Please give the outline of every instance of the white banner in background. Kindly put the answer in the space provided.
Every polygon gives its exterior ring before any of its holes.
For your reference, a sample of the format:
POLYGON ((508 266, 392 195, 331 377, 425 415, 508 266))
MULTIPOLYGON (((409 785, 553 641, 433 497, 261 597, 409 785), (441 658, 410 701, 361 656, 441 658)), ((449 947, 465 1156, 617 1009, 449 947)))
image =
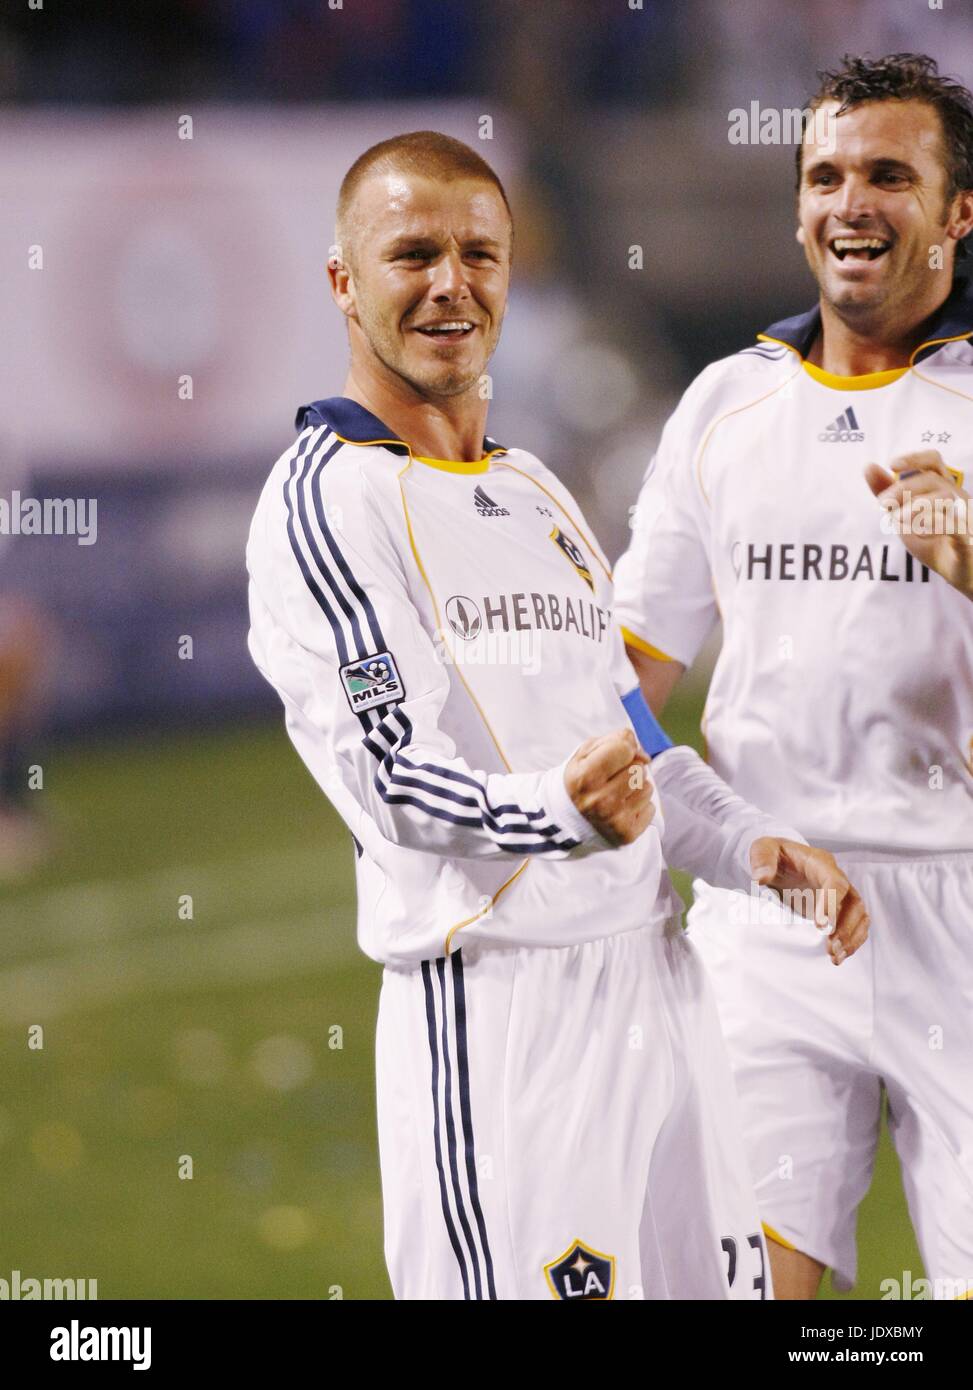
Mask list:
POLYGON ((347 167, 371 144, 402 131, 435 128, 477 147, 505 180, 511 177, 510 156, 499 141, 478 142, 480 109, 463 103, 289 109, 200 106, 192 114, 192 139, 185 139, 185 112, 155 109, 137 114, 50 108, 0 115, 0 187, 4 188, 5 331, 0 340, 0 419, 26 452, 32 471, 65 464, 90 469, 168 465, 192 468, 200 457, 274 457, 286 443, 298 403, 341 391, 347 357, 344 327, 331 302, 325 272, 338 185, 347 167))

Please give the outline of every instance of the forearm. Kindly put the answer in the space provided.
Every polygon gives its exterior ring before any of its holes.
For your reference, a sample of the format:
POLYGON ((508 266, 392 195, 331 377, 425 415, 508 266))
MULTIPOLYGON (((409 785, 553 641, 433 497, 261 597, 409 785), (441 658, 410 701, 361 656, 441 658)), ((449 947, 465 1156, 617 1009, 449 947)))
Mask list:
POLYGON ((751 882, 750 849, 756 839, 767 836, 807 843, 795 829, 762 812, 739 796, 688 746, 678 745, 661 753, 652 761, 652 775, 661 795, 664 815, 663 849, 668 864, 702 878, 714 886, 748 891, 751 882))

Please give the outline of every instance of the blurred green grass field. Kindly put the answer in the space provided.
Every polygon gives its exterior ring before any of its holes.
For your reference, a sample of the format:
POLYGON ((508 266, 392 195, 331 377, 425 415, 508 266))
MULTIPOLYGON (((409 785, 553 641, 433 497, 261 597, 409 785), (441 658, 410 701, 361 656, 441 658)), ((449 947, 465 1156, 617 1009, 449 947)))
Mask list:
MULTIPOLYGON (((98 1298, 387 1298, 374 1109, 373 1038, 381 971, 355 948, 352 840, 275 723, 168 737, 122 737, 51 749, 45 763, 44 803, 59 835, 52 862, 15 889, 0 890, 0 1163, 0 1275, 98 1279, 98 1298), (28 1049, 28 1029, 43 1026, 43 1049, 28 1049), (185 1155, 193 1161, 192 1181, 178 1177, 185 1155)), ((922 1269, 905 1210, 894 1152, 883 1138, 875 1181, 860 1214, 858 1299, 877 1299, 881 1278, 922 1269)), ((699 700, 688 695, 666 710, 675 736, 697 743, 699 700)))

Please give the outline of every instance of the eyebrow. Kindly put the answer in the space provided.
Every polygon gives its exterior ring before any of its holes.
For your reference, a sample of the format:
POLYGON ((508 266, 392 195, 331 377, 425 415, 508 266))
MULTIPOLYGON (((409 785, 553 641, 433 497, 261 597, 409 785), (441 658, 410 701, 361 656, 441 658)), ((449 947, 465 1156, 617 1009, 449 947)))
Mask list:
POLYGON ((892 157, 880 157, 872 161, 871 166, 872 170, 902 172, 915 175, 919 172, 910 162, 892 157))
MULTIPOLYGON (((899 172, 918 177, 918 172, 915 167, 906 161, 887 156, 881 156, 866 162, 870 173, 885 172, 899 172)), ((840 172, 834 161, 828 158, 812 159, 804 167, 803 171, 806 177, 813 173, 828 172, 840 172)))
MULTIPOLYGON (((394 239, 384 251, 389 258, 394 258, 410 250, 437 250, 440 245, 438 240, 429 236, 403 234, 394 239)), ((461 243, 461 250, 482 249, 500 250, 501 244, 496 238, 482 236, 464 239, 461 243)))

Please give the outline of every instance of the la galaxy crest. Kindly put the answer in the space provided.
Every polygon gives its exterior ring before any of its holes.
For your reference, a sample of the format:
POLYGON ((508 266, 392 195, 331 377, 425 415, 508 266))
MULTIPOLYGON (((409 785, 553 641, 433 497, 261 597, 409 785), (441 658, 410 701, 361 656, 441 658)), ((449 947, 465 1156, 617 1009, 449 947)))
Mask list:
POLYGON ((607 1301, 613 1298, 615 1275, 615 1257, 597 1251, 576 1238, 566 1251, 544 1266, 545 1275, 553 1296, 558 1300, 571 1301, 607 1301))
POLYGON ((549 534, 549 538, 554 541, 579 575, 593 592, 594 588, 594 581, 589 567, 579 546, 555 524, 549 534))

